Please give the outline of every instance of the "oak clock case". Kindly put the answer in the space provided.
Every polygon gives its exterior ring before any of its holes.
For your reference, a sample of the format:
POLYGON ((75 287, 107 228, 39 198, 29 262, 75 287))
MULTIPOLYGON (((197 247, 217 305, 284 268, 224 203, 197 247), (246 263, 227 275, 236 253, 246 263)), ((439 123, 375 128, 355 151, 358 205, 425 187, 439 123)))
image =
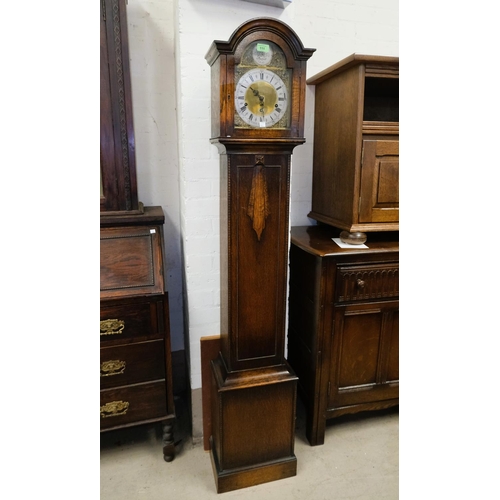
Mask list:
POLYGON ((138 201, 135 165, 135 145, 133 125, 126 10, 126 0, 102 0, 100 14, 101 91, 100 100, 101 135, 100 260, 100 432, 116 431, 132 426, 161 423, 163 427, 163 455, 166 462, 174 459, 175 451, 172 429, 175 417, 169 321, 168 295, 165 290, 163 229, 164 215, 161 207, 145 207, 138 201))
POLYGON ((306 141, 303 137, 306 67, 306 62, 315 50, 304 48, 298 37, 289 27, 282 29, 283 23, 275 19, 260 18, 266 21, 250 20, 246 32, 242 26, 236 30, 229 41, 215 40, 205 57, 211 68, 211 85, 212 89, 211 104, 212 113, 211 126, 211 143, 218 145, 220 152, 227 152, 223 146, 238 140, 257 139, 276 146, 281 138, 281 146, 287 143, 292 147, 306 141))
POLYGON ((218 493, 296 475, 297 461, 294 452, 294 436, 297 378, 284 357, 284 351, 288 250, 288 222, 291 155, 294 147, 305 142, 303 134, 306 62, 315 50, 304 48, 300 40, 290 27, 276 19, 260 18, 251 20, 237 28, 228 41, 214 41, 205 58, 211 67, 212 89, 212 142, 220 152, 221 324, 219 356, 211 362, 212 435, 210 439, 211 457, 218 493))

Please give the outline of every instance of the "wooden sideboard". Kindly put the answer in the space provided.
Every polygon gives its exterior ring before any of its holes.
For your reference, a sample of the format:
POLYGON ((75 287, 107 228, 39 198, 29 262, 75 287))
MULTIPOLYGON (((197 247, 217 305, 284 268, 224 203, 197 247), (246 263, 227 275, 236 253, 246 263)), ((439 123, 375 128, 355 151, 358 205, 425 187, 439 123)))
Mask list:
POLYGON ((399 245, 397 232, 372 233, 366 248, 342 249, 331 238, 338 238, 340 230, 326 225, 292 227, 291 237, 288 346, 288 360, 299 378, 299 393, 306 407, 306 434, 311 445, 324 444, 326 420, 348 413, 388 408, 399 404, 399 245))
POLYGON ((144 214, 101 217, 101 296, 100 319, 100 432, 143 424, 163 422, 163 454, 166 461, 172 461, 175 455, 173 432, 173 423, 175 418, 169 321, 168 295, 164 290, 163 253, 163 230, 164 216, 161 207, 144 207, 144 214))

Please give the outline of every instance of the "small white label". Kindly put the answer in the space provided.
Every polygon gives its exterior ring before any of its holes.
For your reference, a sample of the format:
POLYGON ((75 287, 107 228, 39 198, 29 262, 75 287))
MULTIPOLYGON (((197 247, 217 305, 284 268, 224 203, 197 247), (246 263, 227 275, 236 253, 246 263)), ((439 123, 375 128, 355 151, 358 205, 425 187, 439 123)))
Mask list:
POLYGON ((349 249, 365 249, 369 248, 367 245, 363 244, 353 244, 345 243, 340 240, 340 238, 332 238, 332 239, 340 248, 349 249))
POLYGON ((156 233, 156 230, 154 229, 150 229, 150 233, 152 234, 156 233))
POLYGON ((264 122, 259 122, 259 124, 261 128, 266 127, 266 123, 264 122))

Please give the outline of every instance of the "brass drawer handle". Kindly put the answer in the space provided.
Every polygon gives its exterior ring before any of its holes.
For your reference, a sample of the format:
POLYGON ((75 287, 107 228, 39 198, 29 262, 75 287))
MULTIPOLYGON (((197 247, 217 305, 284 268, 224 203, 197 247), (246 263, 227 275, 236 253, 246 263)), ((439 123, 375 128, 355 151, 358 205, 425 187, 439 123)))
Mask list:
POLYGON ((100 372, 100 377, 105 377, 115 375, 123 374, 125 370, 126 366, 126 362, 119 360, 110 360, 101 363, 100 372))
POLYGON ((125 323, 123 320, 113 319, 108 319, 100 321, 100 335, 109 335, 120 334, 124 331, 125 323))
POLYGON ((360 279, 357 279, 356 283, 359 288, 364 288, 365 286, 365 281, 360 279))
POLYGON ((113 401, 108 403, 100 407, 100 413, 102 418, 113 417, 122 415, 126 414, 129 407, 129 402, 123 401, 113 401))

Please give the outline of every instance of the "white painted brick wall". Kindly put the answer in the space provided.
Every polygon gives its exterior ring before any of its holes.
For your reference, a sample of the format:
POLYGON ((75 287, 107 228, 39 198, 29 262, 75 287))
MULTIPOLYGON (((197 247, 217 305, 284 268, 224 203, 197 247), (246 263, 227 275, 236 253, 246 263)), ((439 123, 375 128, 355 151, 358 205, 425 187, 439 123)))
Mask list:
MULTIPOLYGON (((192 390, 201 387, 201 374, 199 345, 201 336, 219 334, 219 295, 219 153, 210 143, 210 68, 204 58, 213 40, 227 40, 239 25, 253 17, 271 17, 280 19, 292 27, 306 47, 317 49, 308 63, 308 77, 313 75, 354 52, 383 55, 398 55, 398 0, 296 0, 284 10, 239 0, 129 0, 134 108, 137 139, 138 179, 141 201, 163 206, 169 220, 167 239, 178 239, 168 244, 169 272, 172 276, 169 286, 170 300, 185 306, 186 341, 189 345, 192 390)), ((292 161, 291 202, 290 225, 306 225, 314 222, 306 217, 311 207, 312 169, 312 151, 314 123, 314 87, 307 87, 306 94, 305 144, 294 149, 292 161)), ((182 315, 182 311, 171 310, 172 316, 182 315)), ((182 345, 180 338, 175 338, 175 346, 182 345)))
POLYGON ((181 249, 179 178, 178 133, 176 110, 175 57, 174 42, 177 23, 173 0, 128 0, 127 10, 135 138, 138 190, 139 200, 148 206, 157 205, 161 206, 165 214, 165 260, 167 288, 169 294, 170 324, 173 351, 184 349, 184 331, 182 285, 183 265, 181 249))

